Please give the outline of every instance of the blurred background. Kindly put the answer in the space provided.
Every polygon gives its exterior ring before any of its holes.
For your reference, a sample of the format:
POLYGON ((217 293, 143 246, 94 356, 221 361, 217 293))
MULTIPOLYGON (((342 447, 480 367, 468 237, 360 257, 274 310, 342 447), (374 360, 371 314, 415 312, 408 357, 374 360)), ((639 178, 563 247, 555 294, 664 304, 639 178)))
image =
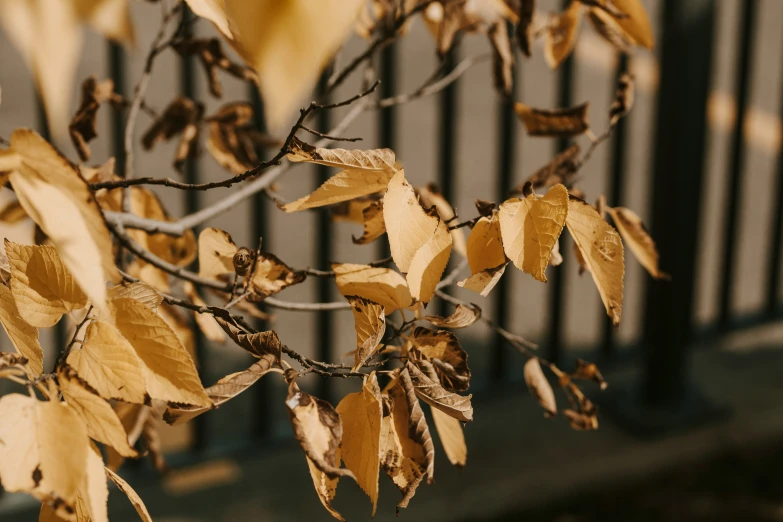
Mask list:
MULTIPOLYGON (((531 60, 517 55, 515 100, 544 109, 590 101, 590 122, 598 135, 606 125, 619 74, 629 70, 637 78, 634 110, 584 167, 578 184, 590 202, 605 193, 609 205, 633 208, 651 229, 672 282, 653 281, 627 253, 623 322, 617 331, 611 327, 589 273, 580 277, 570 242, 560 240, 565 264, 548 270, 549 283, 542 284, 512 269, 489 297, 458 291, 507 329, 539 344, 543 355, 570 371, 577 357, 598 363, 610 386, 591 395, 601 409, 596 432, 574 432, 563 419, 546 420, 522 381, 523 358, 480 323, 458 334, 470 357, 476 421, 464 428, 469 452, 465 469, 453 469, 438 448, 435 485, 422 485, 401 518, 416 521, 527 520, 539 521, 783 520, 783 444, 782 315, 783 163, 780 159, 783 62, 783 2, 776 0, 644 0, 657 37, 655 51, 620 55, 584 23, 573 56, 554 72, 547 67, 538 41, 531 60)), ((156 522, 275 520, 331 520, 314 493, 304 457, 291 436, 282 380, 267 376, 248 392, 185 427, 160 428, 171 472, 161 478, 147 461, 127 464, 123 473, 145 501, 156 522)), ((412 184, 436 183, 462 217, 473 217, 475 198, 502 201, 509 190, 549 161, 564 144, 552 139, 529 138, 507 104, 492 89, 490 62, 484 60, 444 92, 381 112, 364 114, 344 135, 363 136, 360 148, 392 147, 412 184)), ((261 194, 208 223, 231 233, 237 244, 253 248, 261 235, 266 249, 293 266, 326 268, 329 262, 367 262, 384 257, 381 245, 357 246, 350 241, 358 225, 331 222, 323 212, 283 214, 261 194)), ((132 1, 138 46, 123 50, 88 31, 78 77, 114 78, 118 91, 131 95, 159 21, 159 6, 132 1)), ((353 348, 355 336, 351 314, 276 312, 270 325, 285 343, 306 355, 338 361, 353 348)), ((201 67, 168 51, 157 60, 146 102, 161 110, 180 92, 205 102, 207 115, 231 100, 258 100, 245 84, 223 75, 224 99, 210 97, 201 67)), ((439 66, 432 37, 419 19, 408 34, 379 54, 376 64, 383 96, 416 90, 439 66)), ((32 80, 19 54, 0 33, 0 135, 7 137, 16 127, 42 126, 32 80)), ((249 357, 235 347, 209 344, 197 335, 193 342, 205 384, 248 366, 249 357)), ((190 194, 166 188, 156 191, 172 216, 182 216, 222 197, 231 188, 190 194)), ((120 150, 122 123, 104 109, 99 115, 99 139, 92 143, 94 163, 101 163, 120 150)), ((278 189, 288 201, 311 192, 329 172, 303 164, 281 179, 278 189)), ((370 504, 356 485, 343 480, 333 505, 349 520, 369 520, 370 504)), ((135 156, 140 176, 178 176, 171 165, 175 142, 135 156)), ((340 298, 332 282, 310 281, 287 290, 279 297, 304 303, 340 298)), ((0 520, 37 521, 35 503, 25 496, 0 497, 0 520)), ((186 169, 189 180, 212 181, 228 176, 206 152, 186 169)), ((335 403, 359 384, 333 380, 325 384, 307 377, 310 390, 335 403)), ((382 474, 377 520, 392 520, 400 494, 382 474)), ((451 62, 491 52, 486 37, 467 35, 449 58, 451 62)), ((131 505, 116 490, 109 499, 112 521, 137 520, 131 505)), ((344 99, 360 91, 360 72, 338 89, 332 100, 344 99)), ((341 52, 343 64, 368 44, 354 35, 341 52)), ((560 1, 538 1, 538 18, 564 7, 560 1)), ((215 36, 211 24, 201 20, 193 27, 197 35, 215 36)), ((142 113, 137 130, 140 137, 152 121, 142 113)), ((57 142, 67 156, 76 159, 71 143, 57 142)), ((46 332, 41 339, 54 347, 57 332, 46 332)), ((333 124, 345 113, 337 110, 329 116, 333 124)))

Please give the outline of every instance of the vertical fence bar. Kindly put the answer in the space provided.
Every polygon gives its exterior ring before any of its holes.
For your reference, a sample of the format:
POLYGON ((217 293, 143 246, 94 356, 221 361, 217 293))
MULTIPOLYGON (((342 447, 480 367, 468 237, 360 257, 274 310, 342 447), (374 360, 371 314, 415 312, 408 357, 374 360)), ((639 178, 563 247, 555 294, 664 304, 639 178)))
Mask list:
MULTIPOLYGON (((455 194, 454 185, 454 179, 456 175, 455 162, 457 135, 457 116, 458 106, 457 101, 458 97, 457 82, 453 82, 440 92, 439 101, 439 115, 440 119, 439 128, 439 157, 438 186, 443 196, 449 203, 453 203, 455 194)), ((456 42, 443 59, 445 63, 443 71, 444 76, 453 70, 458 60, 459 54, 458 42, 456 42)), ((444 301, 438 300, 438 312, 442 315, 448 315, 448 304, 444 301)))
MULTIPOLYGON (((119 176, 124 177, 125 173, 125 151, 123 142, 125 122, 124 115, 122 110, 114 110, 111 114, 111 126, 112 152, 115 158, 115 171, 119 176)), ((122 46, 115 42, 109 42, 108 47, 108 52, 109 58, 108 65, 110 76, 114 85, 114 92, 123 96, 126 94, 125 75, 125 52, 122 46)))
MULTIPOLYGON (((622 202, 625 177, 624 177, 627 141, 627 129, 626 118, 621 118, 615 127, 612 139, 612 156, 607 204, 611 206, 621 206, 622 202)), ((601 307, 600 311, 603 323, 603 340, 601 349, 602 357, 607 358, 613 356, 616 350, 616 329, 601 307)), ((618 54, 617 70, 615 87, 618 83, 622 75, 628 72, 628 55, 622 52, 618 54)))
MULTIPOLYGON (((780 267, 783 256, 783 151, 779 151, 777 161, 777 173, 775 183, 775 200, 773 217, 774 221, 771 235, 770 246, 771 250, 767 268, 767 279, 766 310, 770 316, 777 312, 779 299, 780 285, 780 267)), ((780 117, 783 122, 783 81, 781 81, 781 88, 780 117)))
MULTIPOLYGON (((550 272, 549 279, 550 290, 549 305, 548 346, 548 358, 556 364, 562 361, 562 333, 565 323, 565 291, 567 256, 563 255, 564 261, 557 269, 550 272)), ((560 65, 560 73, 558 85, 558 107, 570 107, 572 103, 574 59, 573 53, 560 65)), ((568 248, 567 234, 562 234, 559 239, 561 252, 565 253, 568 248)), ((568 138, 559 138, 557 146, 559 152, 568 147, 569 142, 568 138)), ((571 4, 570 0, 564 0, 562 4, 564 10, 571 4)))
MULTIPOLYGON (((328 269, 329 265, 333 259, 333 226, 330 213, 327 209, 318 209, 315 214, 317 220, 316 265, 319 269, 328 269)), ((333 313, 328 311, 319 311, 316 315, 316 337, 318 341, 318 360, 328 362, 332 359, 333 348, 333 313)), ((327 302, 331 300, 333 293, 333 281, 328 278, 317 278, 317 294, 319 302, 327 302)), ((318 396, 322 399, 331 402, 333 389, 331 379, 323 378, 319 380, 318 396)), ((330 125, 330 111, 324 110, 317 112, 317 128, 322 132, 328 132, 330 125)), ((318 187, 330 177, 329 168, 324 166, 317 166, 318 187)), ((331 71, 331 66, 323 73, 318 89, 319 93, 325 93, 328 79, 331 71)), ((328 103, 328 96, 320 96, 320 103, 328 103)))
POLYGON ((693 325, 697 249, 701 218, 701 199, 692 196, 702 194, 707 133, 706 108, 710 85, 715 13, 715 0, 665 0, 661 57, 661 77, 658 102, 653 184, 652 229, 662 260, 671 267, 672 282, 648 279, 646 308, 645 365, 639 405, 648 412, 653 409, 662 413, 661 423, 677 424, 701 414, 705 404, 697 404, 694 391, 690 386, 688 344, 693 325))
MULTIPOLYGON (((196 64, 195 57, 191 55, 185 55, 180 58, 179 87, 181 95, 191 99, 196 99, 195 70, 196 64)), ((207 416, 197 416, 192 423, 192 433, 193 439, 191 447, 192 451, 203 451, 207 447, 208 433, 207 416)), ((199 370, 199 374, 203 381, 206 363, 206 342, 200 330, 193 319, 192 324, 195 352, 199 370)), ((201 207, 201 191, 190 190, 184 191, 186 215, 198 211, 201 207)), ((188 158, 184 164, 183 177, 186 183, 199 183, 198 163, 194 158, 188 158)), ((192 37, 192 26, 191 22, 194 15, 187 6, 183 6, 183 16, 186 20, 183 37, 192 37)))
MULTIPOLYGON (((397 43, 392 43, 383 49, 380 54, 379 67, 379 76, 381 81, 380 90, 380 98, 387 98, 396 94, 397 62, 397 43)), ((395 105, 378 110, 378 147, 394 149, 396 145, 396 138, 397 118, 396 107, 395 105)), ((378 260, 390 256, 390 249, 388 241, 382 239, 377 242, 378 260)))
MULTIPOLYGON (((498 146, 497 201, 501 202, 506 199, 512 188, 515 162, 515 146, 516 136, 515 132, 514 95, 502 98, 498 102, 498 146)), ((500 280, 493 292, 494 315, 499 326, 504 329, 508 328, 511 305, 510 300, 510 279, 506 276, 500 280)), ((494 358, 492 364, 492 374, 497 379, 502 379, 508 374, 507 368, 508 350, 505 339, 495 332, 493 343, 494 358)), ((512 85, 517 86, 515 66, 512 72, 512 85)), ((506 29, 511 31, 511 26, 506 29)))
MULTIPOLYGON (((254 386, 253 428, 255 436, 259 438, 267 437, 270 433, 272 428, 271 407, 272 379, 260 379, 254 386)), ((262 191, 254 195, 251 200, 251 219, 252 241, 262 240, 262 250, 268 252, 272 250, 270 229, 268 225, 269 215, 267 198, 262 191)), ((249 83, 248 88, 250 101, 253 107, 255 129, 262 133, 266 132, 264 108, 257 86, 253 83, 249 83)), ((267 330, 269 326, 267 321, 258 318, 253 325, 260 331, 267 330)), ((257 150, 260 161, 265 151, 257 150)))
POLYGON ((722 329, 728 328, 731 319, 734 275, 735 271, 737 234, 739 227, 739 212, 742 196, 742 174, 744 155, 744 124, 750 92, 755 19, 758 5, 757 0, 745 0, 742 4, 740 42, 735 74, 736 118, 734 124, 730 153, 729 176, 727 187, 724 221, 724 238, 721 269, 719 324, 722 329))

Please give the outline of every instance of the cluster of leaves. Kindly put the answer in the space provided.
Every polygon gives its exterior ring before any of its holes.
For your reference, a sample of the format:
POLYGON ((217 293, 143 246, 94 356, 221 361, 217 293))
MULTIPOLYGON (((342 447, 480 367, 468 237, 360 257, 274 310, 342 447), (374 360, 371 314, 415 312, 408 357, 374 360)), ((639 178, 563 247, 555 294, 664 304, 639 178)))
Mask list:
MULTIPOLYGON (((545 56, 554 67, 571 51, 582 15, 619 50, 653 45, 648 20, 638 0, 579 0, 537 28, 533 0, 333 0, 280 2, 273 0, 186 0, 196 14, 211 21, 245 64, 232 60, 220 40, 187 38, 181 1, 174 1, 165 13, 132 100, 116 95, 111 82, 89 78, 82 84, 82 103, 67 129, 81 161, 91 159, 90 141, 97 138, 96 114, 103 103, 127 112, 125 177, 115 174, 113 158, 98 167, 74 164, 34 131, 17 129, 0 153, 0 180, 16 197, 0 214, 5 240, 0 266, 0 321, 17 353, 0 353, 0 377, 25 387, 28 394, 12 393, 0 398, 0 481, 6 490, 27 492, 42 501, 41 521, 107 522, 108 479, 126 493, 143 520, 152 520, 142 501, 115 472, 126 458, 139 458, 146 450, 158 469, 165 470, 158 434, 159 421, 182 424, 238 396, 267 374, 279 374, 288 386, 286 408, 321 502, 336 519, 343 519, 332 505, 340 477, 356 480, 376 510, 381 469, 403 494, 397 508, 406 507, 423 479, 434 480, 434 446, 427 410, 450 463, 464 467, 468 456, 462 427, 473 420, 468 355, 453 332, 482 320, 529 358, 524 369, 526 384, 549 417, 559 414, 554 390, 544 370, 551 372, 570 404, 562 413, 574 429, 597 429, 597 409, 577 384, 584 379, 606 386, 596 365, 581 361, 570 374, 535 354, 534 345, 494 324, 478 307, 445 292, 452 283, 487 297, 510 264, 544 283, 548 266, 562 263, 558 237, 568 229, 581 270, 590 272, 612 323, 619 326, 622 310, 625 242, 653 278, 663 278, 654 243, 632 210, 608 206, 602 196, 591 206, 575 183, 580 169, 633 104, 633 77, 622 77, 606 131, 596 138, 589 125, 587 105, 551 110, 515 103, 515 110, 530 136, 588 137, 591 143, 583 155, 576 142, 532 175, 502 203, 476 200, 477 216, 460 222, 453 207, 434 186, 413 187, 393 150, 326 148, 360 111, 406 102, 437 91, 459 76, 437 74, 419 90, 371 104, 368 99, 378 82, 345 102, 307 106, 283 140, 260 134, 254 127, 252 105, 230 102, 210 116, 197 100, 178 97, 159 113, 143 99, 156 56, 168 49, 200 58, 214 97, 222 96, 220 72, 259 85, 271 129, 277 133, 353 28, 371 43, 328 82, 331 89, 405 31, 414 16, 421 15, 433 33, 438 54, 445 55, 462 33, 487 33, 493 49, 496 88, 506 97, 512 94, 513 43, 529 57, 535 37, 545 36, 545 56), (386 236, 392 257, 368 264, 334 263, 329 270, 296 269, 258 245, 238 246, 227 231, 207 227, 196 237, 192 229, 237 201, 265 189, 286 213, 329 207, 333 219, 362 225, 364 233, 353 242, 366 245, 386 236), (357 338, 350 364, 313 360, 283 343, 273 330, 257 332, 245 317, 269 320, 266 306, 290 310, 352 310, 357 338), (194 185, 170 178, 136 178, 133 169, 133 131, 140 111, 152 120, 140 143, 145 150, 178 136, 175 170, 195 156, 203 129, 208 126, 207 150, 231 176, 222 181, 194 185), (212 341, 237 345, 255 358, 254 364, 205 388, 195 367, 192 322, 212 341), (209 208, 178 220, 170 216, 149 186, 205 191, 247 181, 243 188, 209 208), (271 185, 289 166, 310 162, 340 170, 309 195, 285 203, 271 185), (332 278, 345 300, 334 303, 291 303, 277 299, 277 294, 312 277, 332 278), (301 390, 298 380, 311 373, 325 378, 360 378, 361 390, 344 396, 336 407, 301 390), (53 364, 45 362, 38 329, 54 327, 64 316, 72 320, 72 336, 53 364), (355 104, 333 135, 306 126, 313 112, 355 104), (456 306, 447 317, 425 314, 433 298, 456 306), (20 223, 34 224, 32 237, 13 241, 9 230, 20 223), (260 161, 258 151, 267 147, 280 147, 272 159, 260 161), (298 136, 300 130, 322 138, 313 146, 298 136), (199 273, 187 269, 197 259, 199 273), (166 38, 170 22, 178 27, 166 38)), ((96 0, 72 0, 59 6, 70 18, 68 38, 75 38, 79 21, 87 21, 112 36, 131 38, 130 22, 96 0)), ((18 46, 29 55, 52 123, 58 126, 58 95, 50 90, 58 50, 19 34, 18 46)), ((46 24, 51 13, 39 14, 35 2, 5 3, 18 9, 0 13, 6 26, 35 16, 35 24, 46 24)), ((112 8, 126 14, 126 2, 112 0, 112 8)))

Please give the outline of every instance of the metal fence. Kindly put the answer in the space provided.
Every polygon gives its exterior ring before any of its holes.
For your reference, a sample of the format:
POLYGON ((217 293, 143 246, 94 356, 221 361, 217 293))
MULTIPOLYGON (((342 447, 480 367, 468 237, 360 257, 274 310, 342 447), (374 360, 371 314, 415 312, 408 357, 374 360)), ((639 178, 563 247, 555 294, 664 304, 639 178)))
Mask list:
MULTIPOLYGON (((694 319, 699 238, 703 230, 702 196, 705 191, 705 148, 708 137, 707 104, 711 86, 717 1, 713 0, 661 0, 662 14, 657 24, 660 79, 654 128, 652 189, 649 196, 652 210, 651 231, 657 242, 664 269, 672 275, 672 282, 649 281, 642 311, 643 333, 633 343, 641 356, 643 377, 621 414, 637 422, 651 410, 664 412, 655 428, 664 429, 698 414, 704 404, 694 402, 688 367, 688 348, 695 340, 780 318, 781 264, 783 237, 783 156, 779 155, 775 186, 770 191, 773 209, 770 231, 768 256, 764 287, 765 303, 752 314, 738 316, 731 312, 735 288, 744 156, 743 125, 749 104, 755 28, 759 9, 758 0, 742 1, 735 75, 736 115, 731 133, 725 206, 720 263, 719 317, 713 325, 698 325, 694 319)), ((454 201, 459 190, 453 175, 460 138, 458 134, 461 107, 458 96, 461 85, 458 81, 439 94, 437 146, 438 162, 437 184, 447 200, 454 201)), ((497 102, 497 130, 495 192, 498 202, 506 198, 512 188, 522 152, 514 134, 520 131, 509 100, 497 102)), ((566 256, 563 266, 549 272, 546 334, 541 340, 545 356, 556 362, 567 364, 570 353, 563 338, 567 282, 565 270, 574 270, 573 261, 566 256)), ((617 127, 609 145, 610 157, 606 174, 607 198, 612 206, 622 205, 628 184, 629 127, 623 119, 617 127)), ((252 414, 252 433, 241 434, 245 439, 270 437, 276 415, 283 412, 274 406, 280 395, 269 378, 260 380, 250 392, 236 401, 253 401, 246 409, 252 414)), ((336 345, 334 312, 319 312, 314 325, 318 357, 328 361, 340 355, 336 345)), ((397 92, 397 78, 402 67, 395 44, 382 50, 378 64, 383 98, 397 92)), ((514 330, 511 282, 506 278, 494 289, 491 300, 494 318, 500 326, 514 330)), ((316 268, 325 268, 334 259, 333 224, 323 210, 317 218, 316 268)), ((491 340, 492 357, 486 369, 488 382, 501 382, 510 377, 509 363, 512 352, 499 336, 491 340)), ((376 118, 378 145, 395 149, 400 129, 398 108, 390 107, 378 111, 376 118)), ((271 210, 267 197, 257 194, 252 202, 250 237, 275 239, 269 226, 271 210)), ((602 334, 591 355, 592 360, 610 362, 618 357, 618 337, 608 318, 602 316, 602 334)), ((119 93, 130 94, 124 49, 112 44, 108 53, 108 70, 119 93)), ((574 56, 562 63, 557 82, 557 105, 574 105, 574 56)), ((212 414, 200 416, 193 424, 192 451, 203 451, 221 443, 211 438, 212 414)), ((196 66, 193 58, 182 58, 179 74, 181 95, 194 97, 196 66)), ((118 113, 112 116, 111 131, 118 166, 123 166, 123 115, 118 113)), ((184 212, 191 213, 202 207, 202 192, 184 191, 184 212)), ((326 302, 334 298, 333 281, 322 279, 317 282, 317 300, 326 302)), ((327 400, 337 399, 334 380, 321 379, 317 393, 327 400)), ((188 161, 184 172, 185 182, 196 183, 202 179, 197 162, 188 161)), ((255 105, 257 126, 263 128, 263 107, 255 89, 247 94, 255 105)), ((614 76, 618 77, 628 69, 629 59, 619 55, 614 76)), ((197 355, 201 361, 206 359, 205 342, 197 335, 197 355)), ((325 131, 329 125, 329 113, 322 112, 317 126, 325 131)), ((459 47, 446 58, 452 68, 459 55, 459 47)), ((378 245, 378 258, 386 256, 387 245, 378 245)), ((322 182, 330 173, 321 167, 317 175, 322 182)), ((561 252, 572 248, 563 235, 561 252)), ((604 95, 610 100, 615 86, 604 95)), ((47 131, 41 117, 41 131, 47 131)))

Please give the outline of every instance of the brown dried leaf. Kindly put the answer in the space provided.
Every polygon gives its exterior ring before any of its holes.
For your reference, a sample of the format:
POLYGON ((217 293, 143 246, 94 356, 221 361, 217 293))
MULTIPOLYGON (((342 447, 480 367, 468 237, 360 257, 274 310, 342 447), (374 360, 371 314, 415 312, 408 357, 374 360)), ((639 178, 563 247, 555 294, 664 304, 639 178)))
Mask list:
POLYGON ((88 143, 97 136, 97 113, 101 103, 112 100, 115 98, 113 81, 109 79, 99 82, 92 76, 82 82, 82 98, 80 106, 69 124, 69 133, 72 141, 82 161, 89 161, 91 154, 88 143))
POLYGON ((399 309, 407 308, 412 305, 413 301, 405 279, 398 273, 391 269, 355 264, 333 264, 332 269, 336 274, 335 281, 340 293, 345 296, 356 295, 377 303, 384 307, 386 314, 390 314, 399 309))
POLYGON ((11 290, 5 284, 0 284, 0 323, 17 352, 25 359, 31 377, 38 377, 43 371, 43 350, 39 342, 37 329, 24 321, 18 310, 11 290))
POLYGON ((424 453, 425 468, 429 485, 434 482, 434 446, 425 415, 420 405, 410 373, 407 368, 403 368, 399 374, 396 387, 390 390, 390 394, 395 403, 402 400, 407 407, 408 429, 409 436, 421 447, 424 453))
POLYGON ((556 155, 554 159, 531 175, 528 180, 514 189, 514 193, 522 193, 524 184, 530 183, 532 189, 538 190, 545 189, 557 184, 570 185, 577 170, 576 161, 579 155, 580 149, 578 143, 573 143, 566 149, 556 155))
POLYGON ((411 344, 410 357, 419 364, 423 358, 432 363, 434 376, 430 374, 429 367, 425 369, 423 365, 418 365, 428 377, 442 385, 446 390, 459 392, 465 391, 469 388, 471 373, 467 363, 468 355, 461 347, 457 338, 453 333, 443 330, 434 331, 423 327, 417 327, 409 339, 411 344))
POLYGON ((619 25, 616 19, 604 9, 598 8, 590 8, 587 12, 587 19, 596 32, 620 52, 625 53, 630 52, 635 43, 619 25))
POLYGON ((383 172, 393 175, 398 169, 394 152, 390 149, 373 149, 369 150, 353 149, 355 150, 318 148, 312 146, 295 138, 290 145, 287 159, 292 162, 310 162, 332 167, 341 168, 347 171, 374 172, 383 172))
POLYGON ((105 469, 108 476, 115 484, 128 498, 131 503, 134 507, 143 522, 153 522, 151 517, 147 509, 142 500, 129 484, 113 471, 107 468, 105 469))
POLYGON ((274 255, 267 253, 260 253, 257 258, 252 278, 252 291, 255 297, 265 298, 275 294, 290 286, 298 284, 304 281, 306 277, 306 273, 301 271, 294 271, 274 255))
POLYGON ((362 220, 364 228, 363 236, 357 238, 352 235, 353 244, 366 244, 371 242, 383 235, 386 231, 383 210, 383 200, 378 200, 371 203, 362 210, 362 220))
POLYGON ((555 185, 541 199, 532 194, 523 199, 514 198, 506 201, 500 206, 499 219, 503 246, 506 254, 516 267, 543 282, 547 281, 545 271, 552 251, 561 233, 567 219, 568 209, 568 192, 564 185, 555 185))
POLYGON ((575 44, 582 15, 583 5, 578 1, 572 1, 569 7, 563 12, 559 14, 551 16, 547 29, 545 41, 545 57, 547 62, 552 69, 557 68, 571 53, 575 44))
POLYGON ((634 77, 630 74, 626 73, 621 76, 614 100, 610 108, 609 117, 610 115, 610 125, 615 126, 618 121, 629 113, 633 105, 635 88, 634 87, 634 77))
POLYGON ((386 318, 383 306, 359 296, 345 296, 351 306, 355 322, 357 349, 354 355, 354 365, 352 371, 357 371, 371 358, 375 355, 386 330, 386 318))
MULTIPOLYGON (((336 519, 342 522, 346 522, 341 514, 334 509, 331 504, 336 495, 336 488, 340 477, 331 478, 325 473, 319 470, 312 460, 308 457, 306 457, 311 478, 317 493, 322 504, 329 513, 336 519)), ((340 458, 340 450, 338 447, 337 452, 337 457, 338 463, 340 458)))
POLYGON ((381 426, 382 418, 382 408, 380 390, 375 372, 371 372, 364 380, 361 392, 348 394, 341 400, 336 409, 340 417, 343 427, 343 437, 341 450, 342 458, 346 466, 357 478, 358 485, 370 498, 372 505, 372 517, 376 513, 378 490, 381 426))
POLYGON ((167 106, 165 110, 153 123, 142 137, 142 143, 145 150, 149 150, 157 143, 161 141, 168 141, 178 134, 180 138, 173 163, 176 169, 180 170, 188 158, 195 158, 197 153, 199 123, 202 119, 204 108, 202 104, 186 97, 178 97, 167 106))
POLYGON ((408 371, 412 383, 417 396, 435 408, 439 409, 452 417, 464 422, 471 422, 473 419, 473 409, 471 403, 471 395, 465 396, 461 396, 447 390, 438 383, 432 380, 410 361, 404 366, 408 371))
POLYGON ((583 201, 573 199, 568 202, 568 215, 566 222, 569 231, 580 251, 598 289, 607 312, 615 326, 619 325, 622 311, 623 295, 624 258, 623 247, 619 234, 613 227, 603 220, 594 208, 583 201))
POLYGON ((158 419, 148 418, 143 427, 142 435, 147 448, 149 458, 154 468, 158 473, 163 474, 167 473, 169 469, 163 454, 161 438, 158 427, 158 419))
POLYGON ((581 379, 594 381, 599 385, 601 390, 606 389, 607 384, 597 366, 593 363, 589 363, 581 359, 577 359, 577 369, 570 375, 571 379, 581 379))
POLYGON ((247 81, 257 82, 257 76, 251 68, 232 62, 224 53, 219 39, 215 38, 203 39, 187 38, 176 42, 172 46, 181 56, 194 55, 198 56, 206 72, 211 95, 217 98, 222 97, 222 88, 217 69, 222 69, 236 78, 247 81))
POLYGON ((359 170, 347 169, 331 177, 315 191, 309 195, 282 206, 287 213, 339 203, 385 190, 394 173, 390 171, 359 170))
POLYGON ((535 12, 535 0, 520 0, 519 17, 519 22, 517 26, 517 40, 521 51, 527 58, 531 57, 532 53, 531 31, 535 12))
POLYGON ((573 107, 557 109, 539 109, 530 107, 518 101, 514 106, 514 110, 525 126, 527 132, 529 136, 563 137, 577 136, 584 133, 589 128, 588 117, 588 102, 573 107))
POLYGON ((296 438, 306 455, 318 469, 332 479, 344 476, 357 480, 351 470, 339 467, 340 459, 338 453, 342 442, 343 429, 339 415, 329 403, 301 391, 293 379, 289 384, 288 395, 286 401, 286 405, 296 438))
POLYGON ((503 96, 510 97, 513 93, 513 74, 514 62, 513 53, 506 23, 504 21, 493 25, 489 30, 488 34, 493 50, 493 77, 495 89, 503 96))
POLYGON ((545 416, 549 417, 557 415, 557 410, 556 401, 553 389, 544 374, 537 357, 531 357, 526 363, 524 367, 524 378, 530 392, 536 399, 545 411, 545 416))
POLYGON ((630 209, 619 207, 607 207, 607 210, 624 241, 630 248, 632 253, 653 278, 668 280, 670 276, 659 269, 659 255, 654 241, 646 229, 640 217, 630 209))
POLYGON ((481 309, 477 306, 472 304, 468 305, 459 304, 451 315, 447 317, 437 316, 425 316, 423 319, 438 327, 445 328, 463 328, 471 325, 477 321, 481 316, 481 309))
POLYGON ((243 332, 228 314, 222 311, 225 316, 215 315, 215 320, 236 344, 254 356, 260 359, 269 359, 269 365, 279 368, 282 349, 282 344, 279 338, 275 332, 271 330, 249 334, 243 332))
POLYGON ((220 280, 225 276, 231 275, 235 272, 233 261, 234 256, 238 249, 230 234, 216 228, 206 228, 199 234, 198 241, 199 276, 203 278, 220 280))
POLYGON ((569 409, 562 411, 573 429, 581 431, 590 431, 598 428, 598 421, 596 415, 592 413, 579 412, 569 409))

